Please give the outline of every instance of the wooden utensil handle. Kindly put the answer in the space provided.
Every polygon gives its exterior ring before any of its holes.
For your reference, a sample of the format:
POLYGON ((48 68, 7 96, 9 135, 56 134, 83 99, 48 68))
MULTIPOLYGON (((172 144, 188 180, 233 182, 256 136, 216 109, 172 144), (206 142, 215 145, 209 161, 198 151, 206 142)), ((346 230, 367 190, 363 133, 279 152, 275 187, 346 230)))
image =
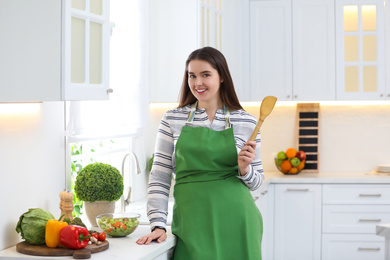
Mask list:
POLYGON ((263 120, 259 120, 249 139, 248 141, 254 141, 258 133, 263 122, 263 120))

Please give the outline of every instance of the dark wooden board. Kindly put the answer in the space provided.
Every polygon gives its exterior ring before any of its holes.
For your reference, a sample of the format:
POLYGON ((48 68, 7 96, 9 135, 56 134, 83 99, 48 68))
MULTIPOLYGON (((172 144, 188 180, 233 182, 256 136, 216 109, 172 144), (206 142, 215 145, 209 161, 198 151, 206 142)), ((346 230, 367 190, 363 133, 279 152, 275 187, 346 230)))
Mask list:
POLYGON ((18 243, 16 246, 16 251, 23 254, 39 256, 72 256, 76 259, 85 259, 90 258, 92 253, 96 253, 101 252, 109 248, 109 243, 107 240, 98 245, 94 244, 88 245, 83 249, 79 249, 75 250, 66 248, 65 247, 61 248, 48 248, 45 244, 41 245, 32 245, 26 242, 26 241, 18 243))

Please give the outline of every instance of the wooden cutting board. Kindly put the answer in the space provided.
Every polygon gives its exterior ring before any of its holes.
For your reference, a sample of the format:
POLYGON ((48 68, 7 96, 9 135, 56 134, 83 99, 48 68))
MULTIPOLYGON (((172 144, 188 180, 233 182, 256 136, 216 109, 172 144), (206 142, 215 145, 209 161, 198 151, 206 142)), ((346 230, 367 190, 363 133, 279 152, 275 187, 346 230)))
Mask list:
POLYGON ((18 243, 16 246, 16 251, 23 254, 39 256, 73 256, 74 259, 87 259, 91 258, 91 254, 101 252, 109 248, 109 243, 107 240, 98 245, 94 244, 88 245, 83 249, 77 249, 77 250, 65 248, 48 248, 45 244, 41 245, 32 245, 26 242, 26 241, 18 243))

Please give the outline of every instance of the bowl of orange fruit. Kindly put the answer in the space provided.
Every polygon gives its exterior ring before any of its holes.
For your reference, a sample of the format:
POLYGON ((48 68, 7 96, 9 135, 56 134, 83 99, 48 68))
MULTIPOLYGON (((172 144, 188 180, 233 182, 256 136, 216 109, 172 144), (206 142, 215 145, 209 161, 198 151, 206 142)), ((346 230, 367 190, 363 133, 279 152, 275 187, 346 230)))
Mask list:
POLYGON ((293 148, 289 148, 285 151, 282 151, 278 152, 275 158, 275 164, 278 169, 279 170, 284 174, 288 175, 292 175, 297 174, 304 168, 306 159, 306 153, 303 151, 297 151, 297 150, 293 148))

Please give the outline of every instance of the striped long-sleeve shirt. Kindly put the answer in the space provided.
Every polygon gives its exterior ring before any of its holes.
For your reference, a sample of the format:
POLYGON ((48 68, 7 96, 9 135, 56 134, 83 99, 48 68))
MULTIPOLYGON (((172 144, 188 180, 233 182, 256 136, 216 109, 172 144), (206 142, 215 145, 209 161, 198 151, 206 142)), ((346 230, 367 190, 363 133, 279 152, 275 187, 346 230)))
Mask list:
MULTIPOLYGON (((172 176, 175 172, 175 151, 176 143, 180 135, 182 128, 185 124, 191 110, 191 105, 167 111, 162 119, 158 130, 153 164, 149 180, 148 191, 147 213, 152 229, 157 226, 166 227, 168 208, 169 193, 171 185, 172 176)), ((257 122, 253 116, 243 110, 230 111, 230 123, 232 123, 237 152, 239 152, 249 138, 257 122)), ((255 140, 257 144, 256 149, 256 156, 249 167, 249 172, 244 176, 236 175, 251 190, 257 189, 262 183, 264 179, 264 175, 260 153, 260 134, 259 132, 255 140)), ((218 131, 224 130, 226 125, 225 117, 223 109, 218 109, 211 125, 205 110, 206 109, 196 109, 192 126, 195 127, 204 127, 218 131)))

